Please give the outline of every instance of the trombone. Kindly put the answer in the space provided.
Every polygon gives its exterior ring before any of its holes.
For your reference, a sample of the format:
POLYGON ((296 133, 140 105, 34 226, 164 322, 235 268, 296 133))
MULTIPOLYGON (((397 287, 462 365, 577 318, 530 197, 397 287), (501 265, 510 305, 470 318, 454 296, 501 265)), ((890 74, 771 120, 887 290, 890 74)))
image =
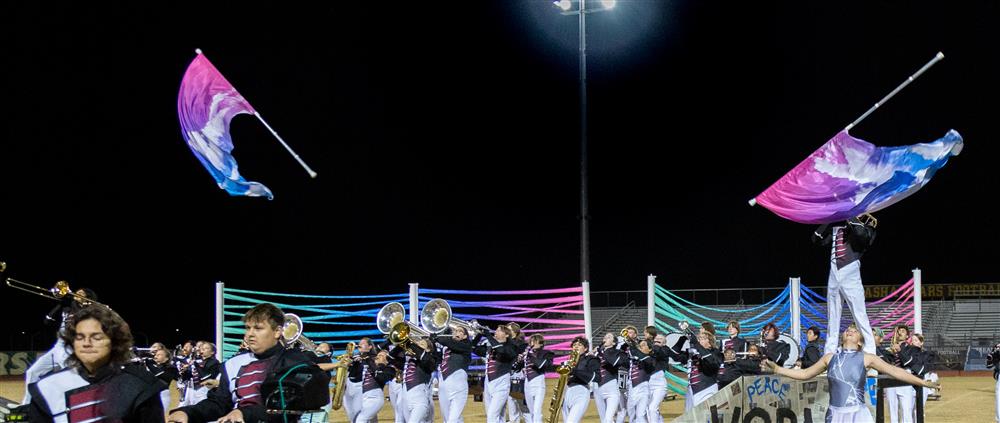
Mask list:
MULTIPOLYGON (((107 305, 88 298, 84 295, 78 294, 71 289, 67 281, 58 281, 53 288, 48 289, 11 278, 6 278, 6 283, 9 287, 54 300, 61 301, 68 295, 83 306, 92 305, 102 306, 111 309, 107 305)), ((6 266, 4 262, 0 262, 0 271, 5 270, 6 266)))

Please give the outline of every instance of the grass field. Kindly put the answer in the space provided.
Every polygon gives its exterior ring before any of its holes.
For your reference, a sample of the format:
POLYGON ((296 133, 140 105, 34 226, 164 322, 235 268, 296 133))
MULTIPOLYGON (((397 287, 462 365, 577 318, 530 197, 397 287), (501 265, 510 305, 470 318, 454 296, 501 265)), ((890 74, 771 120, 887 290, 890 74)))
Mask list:
MULTIPOLYGON (((994 409, 994 380, 990 377, 941 377, 943 387, 941 400, 929 401, 926 407, 926 423, 993 423, 994 409)), ((22 399, 24 392, 24 383, 15 378, 5 378, 0 381, 0 396, 11 399, 22 399)), ((471 397, 465 408, 464 418, 467 423, 480 423, 485 421, 484 408, 482 402, 473 402, 471 397)), ((683 412, 684 405, 682 396, 679 400, 666 401, 661 404, 661 412, 667 422, 678 416, 683 412)), ((588 423, 599 423, 598 414, 592 400, 589 409, 583 421, 588 423)), ((392 422, 394 417, 388 401, 379 416, 379 421, 392 422)), ((347 419, 343 410, 331 413, 330 422, 346 423, 347 419)), ((443 421, 435 400, 435 422, 443 421)), ((173 403, 176 404, 176 390, 173 403)))

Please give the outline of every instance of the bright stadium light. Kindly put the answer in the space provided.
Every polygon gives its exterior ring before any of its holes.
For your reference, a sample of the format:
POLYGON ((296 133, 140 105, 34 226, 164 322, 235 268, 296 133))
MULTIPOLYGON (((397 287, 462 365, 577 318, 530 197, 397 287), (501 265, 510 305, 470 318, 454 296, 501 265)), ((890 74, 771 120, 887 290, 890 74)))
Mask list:
POLYGON ((569 0, 557 0, 552 3, 557 7, 561 9, 561 10, 565 12, 570 10, 572 6, 572 2, 569 0))
POLYGON ((601 0, 600 2, 605 9, 610 9, 614 8, 616 4, 616 0, 601 0))

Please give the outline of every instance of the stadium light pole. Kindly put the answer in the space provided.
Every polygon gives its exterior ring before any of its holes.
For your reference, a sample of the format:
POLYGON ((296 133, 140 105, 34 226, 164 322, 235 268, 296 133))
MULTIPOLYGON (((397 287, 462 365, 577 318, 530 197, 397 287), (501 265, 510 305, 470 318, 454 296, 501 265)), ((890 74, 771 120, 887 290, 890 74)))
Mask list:
POLYGON ((590 282, 589 232, 588 166, 587 143, 587 100, 586 77, 586 15, 590 13, 607 11, 613 9, 616 4, 616 0, 600 0, 601 8, 587 9, 587 0, 558 0, 553 3, 565 16, 578 16, 579 42, 579 78, 580 100, 580 144, 581 152, 580 159, 581 163, 580 168, 580 256, 580 274, 582 282, 590 282), (574 11, 573 7, 575 2, 578 6, 574 11))

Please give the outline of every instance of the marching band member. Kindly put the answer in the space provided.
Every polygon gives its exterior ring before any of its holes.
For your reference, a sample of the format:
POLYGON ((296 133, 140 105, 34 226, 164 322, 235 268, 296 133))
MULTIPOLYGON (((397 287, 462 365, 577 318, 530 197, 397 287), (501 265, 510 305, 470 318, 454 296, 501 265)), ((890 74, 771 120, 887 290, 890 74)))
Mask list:
POLYGON ((146 370, 142 364, 130 362, 130 352, 133 340, 128 324, 115 312, 103 306, 91 306, 77 309, 65 324, 64 330, 60 335, 63 344, 72 346, 71 352, 66 360, 67 368, 45 376, 28 387, 32 399, 28 411, 29 422, 54 422, 77 423, 102 420, 125 422, 163 422, 164 413, 159 396, 164 384, 146 370))
POLYGON ((171 401, 171 393, 169 387, 171 382, 178 379, 179 375, 177 368, 172 364, 170 354, 165 348, 158 348, 151 359, 145 359, 144 364, 149 372, 157 378, 165 383, 165 387, 160 393, 161 404, 164 410, 168 409, 171 401))
POLYGON ((197 345, 197 353, 198 357, 191 362, 186 368, 185 373, 187 384, 182 405, 193 405, 207 398, 208 391, 215 386, 215 381, 220 373, 220 362, 215 358, 216 350, 213 343, 200 341, 197 345))
POLYGON ((572 350, 578 354, 578 360, 568 377, 562 405, 563 418, 565 423, 579 423, 587 409, 590 397, 590 383, 596 379, 600 365, 600 361, 597 357, 587 354, 589 347, 589 343, 585 337, 575 337, 571 343, 572 350))
POLYGON ((818 363, 807 369, 786 369, 770 360, 766 360, 767 367, 776 374, 799 380, 807 380, 817 376, 824 370, 828 370, 830 400, 825 421, 836 423, 842 422, 873 421, 866 399, 866 368, 871 367, 880 372, 907 383, 933 388, 939 387, 938 383, 922 380, 900 368, 887 364, 876 356, 862 351, 864 339, 856 325, 852 324, 841 335, 841 348, 835 353, 825 354, 818 363))
POLYGON ((431 335, 431 340, 435 342, 441 346, 441 361, 438 369, 439 373, 438 394, 443 419, 445 423, 460 423, 464 421, 462 414, 468 398, 468 381, 467 370, 471 362, 471 355, 473 346, 464 327, 458 326, 451 326, 451 337, 431 335))
POLYGON ((738 356, 745 355, 748 351, 748 342, 743 338, 739 336, 741 332, 741 327, 738 321, 733 320, 728 322, 726 327, 729 337, 723 340, 721 347, 723 351, 731 347, 738 356))
MULTIPOLYGON (((924 339, 923 334, 915 333, 911 336, 909 345, 903 346, 900 353, 902 366, 906 371, 922 379, 927 375, 931 368, 932 353, 923 349, 924 339)), ((912 421, 915 417, 915 400, 916 390, 911 386, 907 386, 909 392, 905 392, 909 397, 907 401, 901 401, 903 421, 912 421)), ((922 389, 922 400, 926 405, 926 399, 930 392, 929 388, 922 389)))
POLYGON ((482 333, 477 336, 474 351, 477 356, 486 357, 487 365, 485 375, 483 396, 486 413, 486 419, 488 423, 501 423, 503 410, 509 395, 510 383, 510 372, 513 362, 517 356, 513 346, 507 342, 511 334, 508 326, 500 324, 492 335, 482 333))
POLYGON ((820 330, 817 326, 812 326, 806 331, 807 343, 801 358, 801 365, 800 367, 804 369, 812 366, 821 358, 824 347, 820 340, 820 330))
POLYGON ((638 331, 636 327, 631 325, 627 325, 622 329, 626 334, 624 338, 620 338, 617 347, 621 352, 623 360, 625 360, 623 367, 624 372, 620 374, 619 387, 621 398, 615 419, 616 423, 624 423, 625 418, 629 415, 628 407, 631 403, 631 386, 629 370, 631 367, 631 362, 630 355, 628 351, 628 345, 637 345, 638 341, 638 331))
POLYGON ((761 332, 763 354, 766 358, 783 366, 790 357, 790 352, 791 346, 784 342, 778 340, 779 334, 777 326, 772 322, 765 325, 761 332))
POLYGON ((303 390, 299 396, 303 403, 320 407, 329 401, 329 375, 315 366, 307 355, 298 349, 284 347, 280 342, 284 317, 283 311, 271 303, 261 303, 248 310, 242 318, 245 326, 245 340, 251 352, 232 357, 224 363, 219 386, 209 392, 208 398, 196 404, 176 409, 168 416, 167 421, 180 423, 213 421, 252 422, 290 420, 297 420, 296 416, 268 414, 266 402, 275 391, 264 390, 265 382, 287 375, 294 368, 304 368, 308 371, 310 366, 316 371, 309 377, 309 386, 322 389, 314 391, 303 390), (326 402, 319 403, 324 397, 326 402), (279 370, 285 375, 278 375, 279 370))
POLYGON ((393 367, 396 374, 395 378, 387 382, 389 400, 394 412, 394 423, 404 423, 407 412, 407 407, 403 392, 402 379, 405 357, 403 348, 395 346, 387 340, 380 345, 380 349, 388 352, 388 359, 389 365, 393 367))
POLYGON ((999 344, 994 345, 987 355, 986 360, 986 368, 993 368, 993 376, 996 382, 995 385, 995 417, 996 421, 1000 422, 1000 342, 999 344))
POLYGON ((524 395, 529 412, 526 417, 530 418, 530 423, 540 423, 544 420, 543 407, 546 389, 545 380, 545 372, 552 367, 554 352, 544 350, 545 341, 543 335, 535 333, 529 338, 528 347, 519 357, 514 366, 523 368, 525 379, 524 395))
MULTIPOLYGON (((891 423, 898 423, 901 421, 907 421, 907 411, 913 409, 914 392, 912 388, 908 386, 898 386, 884 389, 888 406, 888 410, 891 423)), ((890 344, 887 351, 892 354, 893 361, 888 363, 898 368, 903 368, 903 351, 908 345, 907 343, 910 337, 909 327, 905 325, 898 325, 895 329, 890 344)))
MULTIPOLYGON (((526 407, 525 398, 525 376, 523 368, 516 368, 512 366, 511 377, 511 391, 508 396, 507 403, 507 412, 508 416, 507 423, 513 423, 523 419, 525 423, 530 423, 532 417, 527 415, 528 411, 526 407)), ((513 346, 516 354, 520 357, 528 348, 528 344, 525 340, 519 324, 515 322, 511 322, 506 325, 511 331, 511 336, 508 342, 513 346)))
POLYGON ((616 345, 616 339, 614 334, 609 332, 604 335, 602 345, 595 350, 595 355, 599 359, 600 365, 596 380, 597 386, 594 395, 601 423, 614 423, 616 420, 615 416, 622 399, 618 384, 618 372, 620 367, 627 362, 627 356, 623 357, 616 345))
MULTIPOLYGON (((654 360, 654 371, 649 378, 649 387, 650 395, 647 414, 650 423, 662 423, 662 417, 660 413, 660 406, 667 392, 667 384, 665 373, 669 368, 669 355, 665 346, 666 338, 664 334, 655 334, 652 340, 647 339, 647 342, 652 342, 651 349, 651 355, 654 360)), ((649 333, 649 327, 646 332, 649 333)))
POLYGON ((405 354, 405 361, 403 371, 403 388, 402 395, 406 405, 404 419, 406 423, 418 423, 426 420, 432 406, 429 400, 428 392, 430 385, 431 376, 438 364, 438 360, 427 339, 421 338, 411 342, 405 354))
POLYGON ((629 358, 629 374, 627 400, 627 414, 630 422, 641 423, 648 422, 647 416, 649 403, 649 388, 648 383, 649 375, 655 371, 655 360, 650 356, 651 348, 646 340, 633 343, 631 339, 623 344, 621 348, 629 358))
POLYGON ((25 396, 21 404, 29 404, 31 400, 31 393, 27 386, 37 381, 46 374, 65 367, 65 362, 69 356, 67 345, 64 343, 62 334, 65 330, 66 323, 72 316, 76 312, 82 308, 86 300, 97 301, 97 296, 92 290, 85 288, 76 290, 75 295, 65 295, 60 299, 60 303, 51 310, 45 317, 45 323, 50 324, 58 324, 57 337, 55 344, 45 353, 38 357, 25 372, 25 396))
POLYGON ((713 331, 714 327, 709 324, 703 324, 696 338, 696 342, 690 342, 687 335, 680 337, 676 344, 669 347, 669 355, 676 361, 686 364, 688 375, 688 391, 685 403, 685 412, 689 410, 706 399, 718 390, 716 377, 723 360, 721 354, 715 347, 716 343, 713 331))
POLYGON ((866 353, 875 354, 875 346, 865 303, 865 297, 860 270, 860 259, 870 247, 876 235, 877 220, 868 213, 832 227, 828 224, 821 225, 814 232, 812 238, 814 244, 830 248, 830 269, 827 288, 828 320, 828 335, 825 346, 825 353, 835 353, 838 342, 843 302, 847 302, 853 318, 865 337, 866 353))
MULTIPOLYGON (((352 360, 348 366, 348 373, 344 390, 343 399, 343 406, 349 422, 354 422, 363 408, 364 394, 363 385, 365 374, 365 366, 369 365, 368 361, 373 355, 373 345, 371 339, 367 337, 362 337, 358 343, 358 354, 353 356, 352 360)), ((392 373, 394 378, 396 373, 393 368, 392 373)), ((386 353, 388 361, 388 351, 386 353)))
POLYGON ((373 356, 369 354, 364 355, 355 362, 360 364, 362 379, 360 410, 352 423, 364 423, 377 422, 377 415, 384 403, 384 396, 383 389, 386 383, 395 378, 395 369, 389 365, 389 353, 384 350, 373 356))

